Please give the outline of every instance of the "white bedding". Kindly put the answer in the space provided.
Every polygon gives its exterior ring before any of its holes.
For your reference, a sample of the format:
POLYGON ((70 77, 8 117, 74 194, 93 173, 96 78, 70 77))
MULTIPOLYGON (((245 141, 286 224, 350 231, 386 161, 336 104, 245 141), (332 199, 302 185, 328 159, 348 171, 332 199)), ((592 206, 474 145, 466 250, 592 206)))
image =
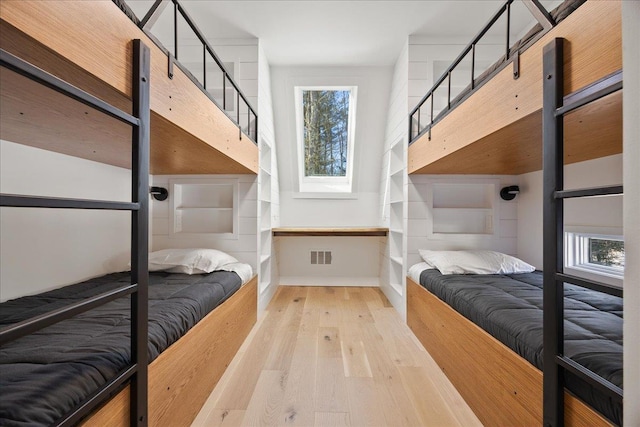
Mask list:
POLYGON ((425 262, 421 262, 412 266, 408 269, 408 275, 414 282, 419 284, 420 282, 420 276, 422 272, 423 271, 427 269, 433 269, 433 267, 429 266, 430 265, 425 262))

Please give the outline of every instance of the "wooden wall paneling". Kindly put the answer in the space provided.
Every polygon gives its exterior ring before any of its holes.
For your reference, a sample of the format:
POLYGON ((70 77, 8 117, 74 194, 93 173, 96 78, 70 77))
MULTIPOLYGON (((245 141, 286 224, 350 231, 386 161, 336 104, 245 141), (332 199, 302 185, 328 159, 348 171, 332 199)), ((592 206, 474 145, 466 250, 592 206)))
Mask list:
MULTIPOLYGON (((218 173, 258 173, 258 148, 245 134, 241 134, 237 126, 178 68, 174 68, 174 77, 170 80, 167 74, 167 58, 157 46, 110 1, 26 1, 4 1, 0 10, 3 34, 1 47, 27 60, 32 60, 40 67, 91 93, 117 105, 127 104, 121 97, 131 98, 131 39, 140 38, 151 49, 151 111, 173 125, 184 142, 194 146, 204 143, 208 158, 217 159, 211 162, 211 169, 202 172, 164 167, 177 164, 171 158, 152 164, 151 169, 154 174, 218 173), (230 159, 239 164, 231 166, 230 159), (221 164, 224 169, 213 169, 221 164)), ((151 151, 158 146, 171 145, 172 133, 151 127, 151 151)), ((203 149, 194 149, 199 155, 193 155, 192 160, 197 163, 203 149)), ((50 147, 55 151, 55 139, 50 147)), ((170 151, 158 150, 172 156, 170 151)), ((186 150, 183 155, 191 152, 186 150)))
MULTIPOLYGON (((433 127, 431 141, 426 134, 409 147, 408 173, 446 173, 519 174, 541 169, 541 164, 541 136, 542 78, 542 49, 553 37, 567 38, 565 68, 565 93, 570 93, 620 69, 622 65, 621 36, 621 1, 589 0, 520 56, 520 78, 514 81, 510 65, 505 68, 433 127), (523 152, 521 146, 532 145, 523 152)), ((607 108, 599 107, 598 123, 612 123, 607 127, 616 129, 611 138, 621 135, 621 117, 616 116, 622 108, 612 106, 607 108)), ((585 148, 583 158, 595 158, 603 155, 599 149, 590 152, 585 148)), ((594 125, 585 127, 580 133, 587 133, 595 129, 608 137, 603 128, 594 125)), ((593 118, 588 112, 576 113, 578 123, 580 114, 593 118)), ((580 138, 576 136, 574 142, 579 144, 580 138)), ((604 151, 612 154, 613 149, 604 151)), ((580 148, 573 151, 584 151, 580 148)))
MULTIPOLYGON (((257 319, 257 275, 221 305, 217 307, 149 365, 149 426, 189 426, 196 416, 254 325, 257 319)), ((84 426, 127 426, 129 410, 128 386, 85 421, 84 426)))
MULTIPOLYGON (((528 362, 418 284, 407 278, 407 323, 484 425, 540 425, 542 421, 542 373, 528 362)), ((609 422, 586 405, 569 394, 565 393, 566 426, 611 426, 609 422)))

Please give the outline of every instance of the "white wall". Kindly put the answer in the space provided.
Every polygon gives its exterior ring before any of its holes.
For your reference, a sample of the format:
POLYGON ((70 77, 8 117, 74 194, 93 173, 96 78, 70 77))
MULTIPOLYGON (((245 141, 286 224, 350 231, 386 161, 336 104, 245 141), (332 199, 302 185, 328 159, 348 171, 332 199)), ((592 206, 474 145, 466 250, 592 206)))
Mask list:
MULTIPOLYGON (((36 209, 2 207, 0 213, 0 300, 5 300, 48 290, 112 272, 128 270, 130 251, 130 213, 86 210, 36 209)), ((124 169, 0 140, 0 193, 126 201, 130 201, 131 171, 124 169)))
MULTIPOLYGON (((520 258, 542 270, 543 251, 542 230, 543 223, 542 216, 542 170, 518 176, 521 193, 517 196, 518 204, 518 242, 517 253, 520 258)), ((622 234, 622 197, 615 196, 603 198, 593 198, 578 200, 566 200, 565 205, 565 228, 603 234, 622 234)), ((565 168, 565 188, 569 189, 595 186, 618 185, 622 183, 622 154, 568 165, 565 168)))
MULTIPOLYGON (((405 44, 395 64, 387 112, 384 144, 385 150, 381 165, 380 198, 378 211, 382 218, 382 224, 390 227, 390 200, 389 165, 392 146, 397 143, 407 146, 408 118, 408 104, 409 45, 405 44)), ((380 270, 380 287, 390 301, 404 319, 406 312, 406 299, 404 295, 404 287, 399 291, 391 285, 392 268, 399 268, 392 266, 390 256, 390 239, 395 238, 391 237, 387 239, 381 239, 379 244, 381 261, 380 270)), ((396 236, 396 238, 401 238, 403 250, 405 246, 404 237, 396 236)), ((406 287, 406 283, 402 279, 401 281, 406 287)), ((407 216, 405 209, 403 217, 407 216)), ((405 161, 405 174, 406 172, 406 160, 405 161)), ((404 157, 406 159, 406 147, 404 157)), ((401 278, 405 275, 403 271, 401 278)), ((402 218, 403 223, 406 218, 402 218)), ((403 230, 404 226, 399 228, 403 230)))
POLYGON ((517 213, 520 205, 519 196, 510 201, 500 200, 499 193, 501 187, 518 184, 518 179, 514 176, 480 175, 410 175, 409 180, 408 203, 408 224, 407 265, 410 266, 421 261, 418 249, 447 250, 474 249, 485 249, 499 251, 510 255, 517 256, 517 232, 519 221, 517 213), (461 234, 444 235, 432 233, 433 213, 430 208, 431 204, 430 200, 433 183, 462 184, 493 184, 495 189, 491 203, 493 207, 493 234, 483 235, 461 234))
MULTIPOLYGON (((432 37, 416 36, 409 36, 408 68, 408 100, 409 110, 413 109, 432 87, 435 82, 456 57, 460 54, 469 42, 469 40, 457 38, 437 39, 432 37)), ((504 54, 504 41, 487 40, 482 46, 477 48, 476 55, 475 76, 480 75, 483 70, 504 54)), ((452 100, 465 87, 470 83, 470 58, 464 60, 454 73, 452 80, 452 100)), ((445 82, 444 86, 436 93, 442 96, 446 96, 447 87, 445 82)), ((438 112, 438 103, 434 104, 434 118, 438 112)))
POLYGON ((640 322, 640 161, 640 88, 640 1, 625 1, 622 8, 623 34, 623 68, 625 74, 623 100, 623 127, 624 175, 623 179, 624 191, 624 224, 626 263, 625 267, 624 322, 624 410, 623 423, 627 426, 640 426, 640 418, 640 381, 640 334, 638 326, 640 322))
MULTIPOLYGON (((381 174, 379 166, 382 160, 384 143, 385 119, 387 112, 392 69, 385 67, 291 67, 271 67, 272 87, 280 189, 280 222, 282 226, 376 226, 380 224, 379 197, 381 174), (354 165, 354 191, 350 199, 319 198, 300 198, 298 192, 298 182, 294 87, 304 85, 341 85, 358 86, 354 165)), ((309 251, 313 249, 325 249, 341 251, 338 241, 333 238, 318 239, 307 241, 304 247, 298 247, 305 241, 295 238, 278 238, 279 268, 282 283, 290 283, 301 275, 319 284, 324 284, 325 271, 319 271, 310 265, 309 251)), ((352 251, 346 254, 345 265, 355 264, 359 253, 368 253, 370 244, 377 246, 377 241, 365 238, 354 240, 352 251)), ((344 279, 340 284, 347 285, 354 282, 353 269, 346 267, 335 273, 344 279)), ((379 261, 376 257, 365 277, 375 277, 377 286, 379 261)))
POLYGON ((170 199, 162 201, 153 200, 151 222, 152 246, 151 250, 155 251, 170 248, 212 248, 226 252, 236 258, 241 262, 251 265, 255 274, 257 270, 257 175, 154 175, 152 179, 152 185, 164 187, 170 191, 169 180, 173 178, 196 178, 200 180, 207 180, 214 183, 218 180, 238 179, 239 183, 239 226, 237 238, 230 238, 220 237, 213 234, 191 234, 182 236, 178 235, 171 236, 169 232, 170 222, 170 199))

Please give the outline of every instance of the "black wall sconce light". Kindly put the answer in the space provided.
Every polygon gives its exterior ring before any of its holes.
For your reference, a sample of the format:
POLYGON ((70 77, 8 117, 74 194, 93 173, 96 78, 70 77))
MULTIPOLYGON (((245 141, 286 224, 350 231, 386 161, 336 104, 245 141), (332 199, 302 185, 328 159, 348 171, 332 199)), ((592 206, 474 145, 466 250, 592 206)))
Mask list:
POLYGON ((513 200, 520 191, 519 186, 515 185, 514 186, 510 186, 504 187, 500 190, 500 196, 503 200, 508 201, 513 200))
POLYGON ((168 191, 166 188, 153 186, 150 189, 150 193, 155 200, 162 201, 166 200, 168 197, 168 191))

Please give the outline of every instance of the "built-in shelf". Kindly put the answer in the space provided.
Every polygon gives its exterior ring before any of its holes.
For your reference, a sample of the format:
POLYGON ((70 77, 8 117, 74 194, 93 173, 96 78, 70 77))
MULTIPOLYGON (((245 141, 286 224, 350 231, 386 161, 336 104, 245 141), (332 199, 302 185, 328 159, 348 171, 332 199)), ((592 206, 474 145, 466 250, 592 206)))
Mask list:
POLYGON ((271 258, 271 255, 269 254, 265 254, 261 256, 260 261, 261 264, 267 261, 271 258))
POLYGON ((475 182, 443 183, 437 182, 433 184, 432 210, 432 233, 439 235, 462 235, 489 236, 494 234, 494 207, 496 203, 496 184, 487 182, 475 182))
POLYGON ((317 228, 279 227, 281 228, 272 228, 273 236, 277 237, 286 236, 345 236, 349 237, 366 236, 388 236, 389 228, 379 227, 361 227, 317 228))
POLYGON ((200 178, 177 178, 169 180, 170 188, 170 236, 175 237, 186 236, 196 234, 215 234, 224 237, 232 237, 237 235, 238 225, 238 179, 200 178))
POLYGON ((397 264, 402 265, 403 261, 402 257, 398 256, 390 256, 390 259, 397 264))

